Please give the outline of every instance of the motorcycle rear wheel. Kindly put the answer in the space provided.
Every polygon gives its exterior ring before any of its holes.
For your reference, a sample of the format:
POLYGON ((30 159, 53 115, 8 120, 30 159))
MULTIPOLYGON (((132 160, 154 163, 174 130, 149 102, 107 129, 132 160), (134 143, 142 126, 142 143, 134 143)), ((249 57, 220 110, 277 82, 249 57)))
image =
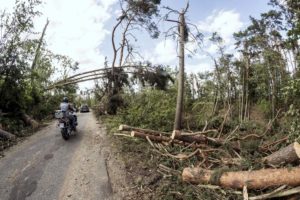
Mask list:
POLYGON ((62 136, 64 140, 68 140, 69 139, 69 135, 67 129, 68 128, 62 128, 61 131, 62 136))

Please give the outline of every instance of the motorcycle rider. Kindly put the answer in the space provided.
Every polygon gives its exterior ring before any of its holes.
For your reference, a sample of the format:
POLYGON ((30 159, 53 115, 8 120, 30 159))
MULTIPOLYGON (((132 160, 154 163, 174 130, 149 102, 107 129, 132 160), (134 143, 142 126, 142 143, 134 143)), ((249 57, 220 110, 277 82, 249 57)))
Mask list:
POLYGON ((71 112, 75 112, 75 110, 69 102, 67 97, 64 97, 62 102, 60 104, 60 108, 61 110, 64 114, 64 116, 68 117, 70 121, 71 125, 75 131, 75 128, 77 124, 75 116, 73 116, 73 115, 69 113, 71 112))

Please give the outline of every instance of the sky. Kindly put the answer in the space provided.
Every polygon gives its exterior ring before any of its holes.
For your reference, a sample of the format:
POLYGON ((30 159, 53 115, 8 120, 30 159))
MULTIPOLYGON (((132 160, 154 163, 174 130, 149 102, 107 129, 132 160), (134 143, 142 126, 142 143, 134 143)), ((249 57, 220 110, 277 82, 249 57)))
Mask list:
MULTIPOLYGON (((112 57, 111 35, 112 29, 120 12, 118 0, 47 0, 43 0, 43 3, 39 9, 43 14, 35 20, 35 30, 40 33, 48 18, 50 22, 45 37, 48 48, 55 53, 65 55, 70 57, 75 61, 79 61, 79 68, 78 72, 86 71, 103 67, 106 56, 110 64, 112 57)), ((208 39, 213 32, 218 32, 223 39, 227 52, 234 53, 234 40, 232 36, 233 33, 243 29, 249 25, 249 16, 259 17, 260 13, 268 11, 271 7, 267 5, 268 0, 189 0, 190 4, 186 19, 191 23, 195 24, 204 36, 200 51, 191 57, 186 57, 186 72, 201 72, 213 69, 213 64, 211 58, 206 55, 208 53, 213 55, 217 55, 217 48, 208 39)), ((147 33, 139 31, 134 33, 138 40, 134 45, 142 56, 139 60, 148 60, 155 64, 162 64, 174 67, 178 66, 177 45, 176 41, 170 38, 165 38, 163 33, 173 24, 161 20, 159 26, 162 33, 158 39, 151 39, 147 33)), ((161 5, 170 7, 174 9, 180 10, 186 6, 186 0, 161 0, 161 5)), ((14 4, 14 0, 0 0, 0 11, 3 10, 11 11, 14 4)), ((79 84, 81 89, 93 87, 93 81, 79 84)), ((196 47, 194 44, 188 44, 186 47, 192 49, 196 47)), ((162 13, 167 12, 162 7, 162 13)), ((176 15, 171 17, 176 20, 176 15)))

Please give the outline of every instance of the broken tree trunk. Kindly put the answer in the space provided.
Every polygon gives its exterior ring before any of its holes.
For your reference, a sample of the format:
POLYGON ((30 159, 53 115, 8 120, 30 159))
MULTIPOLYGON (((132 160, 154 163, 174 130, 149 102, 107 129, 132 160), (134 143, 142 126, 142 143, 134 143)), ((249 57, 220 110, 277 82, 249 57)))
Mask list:
POLYGON ((270 187, 275 186, 285 185, 292 186, 300 186, 300 170, 299 166, 294 168, 272 169, 265 169, 253 171, 224 172, 208 170, 200 168, 184 168, 182 175, 183 181, 195 184, 212 184, 219 185, 226 188, 231 188, 242 189, 246 185, 248 189, 258 189, 270 187))
POLYGON ((16 136, 8 132, 1 129, 0 130, 0 137, 4 139, 11 140, 15 140, 16 138, 16 136))
POLYGON ((277 165, 287 163, 292 163, 296 161, 300 160, 300 146, 298 142, 294 142, 286 147, 279 150, 268 156, 263 158, 263 162, 264 162, 271 165, 277 165))
POLYGON ((147 129, 138 128, 126 125, 120 125, 119 127, 119 131, 134 131, 150 134, 156 136, 162 136, 160 135, 170 136, 170 134, 165 132, 163 132, 147 129))

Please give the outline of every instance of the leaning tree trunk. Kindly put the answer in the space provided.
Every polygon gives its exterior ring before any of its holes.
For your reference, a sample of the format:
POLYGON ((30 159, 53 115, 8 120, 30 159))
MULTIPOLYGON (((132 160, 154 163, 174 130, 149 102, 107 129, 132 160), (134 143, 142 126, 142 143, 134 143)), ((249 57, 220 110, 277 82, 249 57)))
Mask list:
POLYGON ((35 56, 32 63, 31 68, 31 84, 33 87, 34 75, 34 71, 36 67, 38 59, 39 59, 40 51, 44 38, 46 31, 47 28, 49 23, 49 22, 48 18, 47 21, 43 29, 43 31, 38 43, 38 45, 35 52, 35 56))
POLYGON ((249 189, 260 189, 270 187, 283 185, 294 186, 300 186, 300 167, 293 167, 295 168, 271 169, 265 169, 253 171, 247 171, 227 172, 221 173, 220 171, 216 171, 208 170, 200 168, 184 168, 182 175, 183 181, 195 184, 212 184, 219 185, 226 188, 231 188, 242 189, 245 185, 249 189))
POLYGON ((178 84, 178 90, 177 99, 176 110, 174 126, 174 130, 179 130, 181 129, 182 117, 183 106, 184 86, 184 53, 185 33, 185 25, 184 12, 182 12, 180 13, 179 22, 179 33, 180 37, 179 46, 179 65, 178 84))

